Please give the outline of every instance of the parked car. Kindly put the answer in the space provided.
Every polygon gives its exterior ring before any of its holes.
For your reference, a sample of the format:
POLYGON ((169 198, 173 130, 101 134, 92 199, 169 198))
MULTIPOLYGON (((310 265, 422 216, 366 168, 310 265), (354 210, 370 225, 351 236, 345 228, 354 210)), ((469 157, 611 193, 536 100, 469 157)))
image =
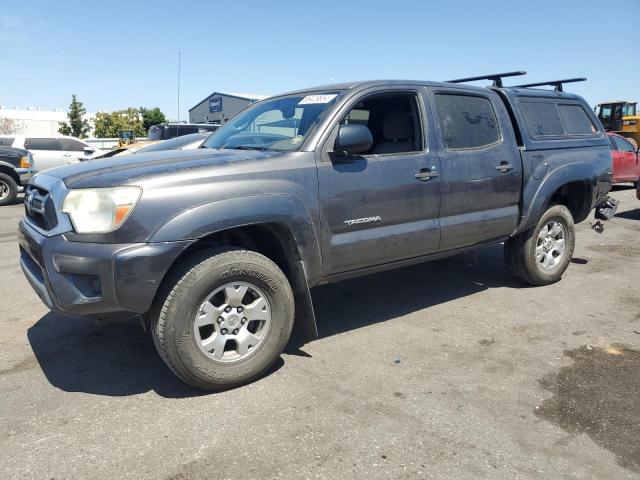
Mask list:
POLYGON ((149 141, 125 147, 117 148, 112 150, 96 158, 106 158, 116 156, 124 156, 139 153, 147 153, 155 151, 172 150, 186 150, 198 148, 210 135, 210 133, 196 133, 161 141, 149 141))
POLYGON ((555 82, 556 90, 502 87, 500 75, 488 76, 499 86, 484 88, 449 82, 377 81, 332 85, 287 93, 250 105, 218 130, 197 151, 167 151, 79 163, 34 176, 27 191, 26 215, 19 226, 20 262, 29 283, 48 307, 60 313, 85 316, 140 315, 147 321, 160 356, 180 379, 196 387, 213 390, 232 387, 254 380, 276 360, 289 340, 294 325, 311 338, 318 335, 309 288, 347 278, 444 257, 484 245, 504 242, 507 270, 529 285, 547 285, 559 280, 570 262, 576 239, 574 224, 585 220, 593 209, 602 218, 604 202, 610 215, 611 159, 607 139, 599 121, 582 97, 562 92, 562 82, 555 82))
POLYGON ((638 150, 623 136, 613 133, 607 133, 610 145, 613 168, 613 183, 619 183, 628 182, 637 183, 640 179, 640 160, 638 150))
POLYGON ((148 143, 138 148, 134 147, 125 150, 117 154, 118 156, 123 155, 127 155, 135 153, 147 153, 168 150, 188 150, 197 148, 211 135, 210 131, 205 133, 195 133, 157 142, 148 143))
POLYGON ((198 133, 213 132, 220 126, 215 124, 198 124, 176 123, 170 124, 154 125, 149 128, 147 139, 151 141, 158 140, 165 140, 191 134, 198 133))
POLYGON ((43 171, 54 167, 86 160, 89 160, 101 155, 106 152, 97 148, 83 140, 72 137, 65 136, 49 137, 37 137, 17 135, 4 135, 2 138, 2 143, 12 147, 24 149, 29 151, 38 165, 38 171, 43 171))
POLYGON ((19 190, 26 185, 35 172, 34 163, 31 155, 28 151, 11 147, 0 146, 0 206, 4 206, 13 202, 18 194, 19 190))

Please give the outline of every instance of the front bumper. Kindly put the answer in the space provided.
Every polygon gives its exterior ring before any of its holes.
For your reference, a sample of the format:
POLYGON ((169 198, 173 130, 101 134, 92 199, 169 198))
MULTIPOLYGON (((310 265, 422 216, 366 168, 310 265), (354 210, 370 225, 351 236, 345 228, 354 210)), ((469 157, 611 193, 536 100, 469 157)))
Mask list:
POLYGON ((191 241, 132 244, 100 244, 68 241, 63 234, 49 237, 43 236, 23 218, 19 225, 18 237, 20 250, 20 263, 26 278, 41 299, 50 309, 66 314, 85 316, 99 316, 115 314, 141 314, 149 310, 162 279, 180 253, 189 245, 191 241))

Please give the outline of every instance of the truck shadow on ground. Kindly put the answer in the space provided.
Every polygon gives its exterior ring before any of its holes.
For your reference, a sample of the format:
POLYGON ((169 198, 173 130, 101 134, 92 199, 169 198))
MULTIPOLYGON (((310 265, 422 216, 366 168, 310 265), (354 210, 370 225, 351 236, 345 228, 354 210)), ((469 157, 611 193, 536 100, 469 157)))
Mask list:
MULTIPOLYGON (((40 319, 28 332, 28 339, 39 364, 48 381, 54 386, 68 392, 80 392, 110 396, 123 396, 139 394, 152 390, 166 398, 180 398, 202 395, 207 393, 189 387, 176 378, 158 356, 149 334, 144 332, 135 320, 104 320, 100 322, 81 318, 64 317, 50 312, 40 319)), ((510 278, 504 266, 501 246, 494 246, 450 258, 346 281, 314 290, 313 295, 320 337, 327 337, 377 323, 496 287, 527 288, 510 278)), ((302 350, 305 340, 295 336, 284 353, 294 355, 310 356, 302 350)), ((282 356, 265 376, 285 365, 282 356)))
POLYGON ((620 212, 616 213, 615 217, 622 218, 630 220, 640 220, 640 208, 637 208, 637 209, 620 212))

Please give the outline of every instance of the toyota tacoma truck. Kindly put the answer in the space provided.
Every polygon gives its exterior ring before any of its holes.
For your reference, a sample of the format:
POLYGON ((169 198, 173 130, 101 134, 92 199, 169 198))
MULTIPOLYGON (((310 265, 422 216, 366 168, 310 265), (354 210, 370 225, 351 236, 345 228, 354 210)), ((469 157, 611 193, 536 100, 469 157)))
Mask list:
POLYGON ((310 289, 322 284, 447 256, 485 245, 504 242, 506 269, 528 285, 547 285, 559 280, 570 262, 576 240, 574 224, 584 221, 594 208, 610 216, 611 156, 603 127, 582 97, 563 92, 561 82, 553 89, 502 86, 502 75, 479 77, 495 80, 491 87, 470 86, 464 82, 378 81, 338 84, 287 93, 252 104, 220 128, 198 150, 157 152, 132 156, 125 161, 112 158, 63 166, 34 176, 26 192, 25 215, 19 225, 20 262, 26 278, 45 304, 58 313, 87 317, 136 316, 146 321, 160 356, 179 378, 196 388, 216 390, 238 386, 257 378, 276 360, 286 346, 294 327, 306 336, 317 335, 310 289))

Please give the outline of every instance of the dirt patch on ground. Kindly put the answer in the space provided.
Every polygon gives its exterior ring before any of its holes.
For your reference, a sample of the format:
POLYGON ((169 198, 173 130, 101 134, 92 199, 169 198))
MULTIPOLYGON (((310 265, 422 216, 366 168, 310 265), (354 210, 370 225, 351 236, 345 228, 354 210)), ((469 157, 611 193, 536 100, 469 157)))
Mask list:
POLYGON ((571 434, 587 433, 595 443, 615 454, 620 465, 635 472, 640 472, 640 389, 640 352, 620 345, 614 345, 601 348, 586 346, 570 351, 565 351, 565 355, 573 359, 573 365, 562 368, 559 372, 547 376, 540 381, 542 387, 555 394, 534 410, 537 416, 556 424, 571 434))

